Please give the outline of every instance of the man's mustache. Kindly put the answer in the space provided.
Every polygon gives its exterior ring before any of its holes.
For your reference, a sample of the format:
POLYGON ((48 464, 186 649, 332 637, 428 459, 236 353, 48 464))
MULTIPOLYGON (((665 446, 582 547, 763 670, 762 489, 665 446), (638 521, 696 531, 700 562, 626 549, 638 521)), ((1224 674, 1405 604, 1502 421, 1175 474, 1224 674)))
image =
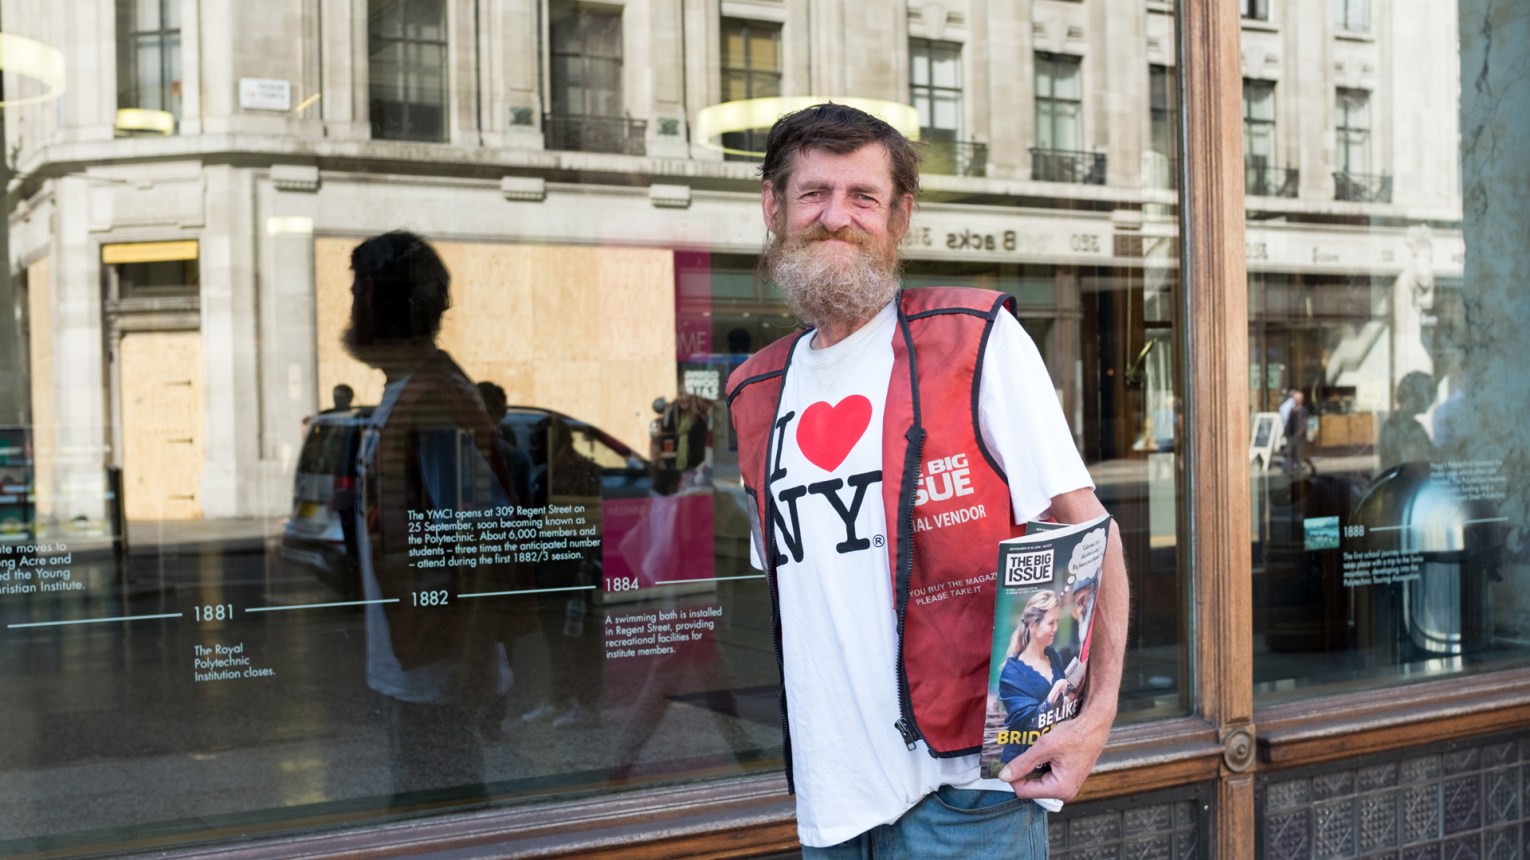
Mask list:
POLYGON ((813 242, 826 241, 831 239, 841 241, 863 247, 870 247, 873 243, 871 235, 865 231, 850 225, 832 231, 819 223, 815 223, 790 237, 790 243, 800 247, 813 242))

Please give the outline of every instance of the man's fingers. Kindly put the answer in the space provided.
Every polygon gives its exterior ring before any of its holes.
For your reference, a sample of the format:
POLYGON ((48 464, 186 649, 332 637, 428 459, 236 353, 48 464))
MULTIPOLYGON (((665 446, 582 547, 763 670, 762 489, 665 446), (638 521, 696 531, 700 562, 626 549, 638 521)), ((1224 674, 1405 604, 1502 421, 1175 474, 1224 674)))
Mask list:
POLYGON ((1034 745, 1005 765, 998 774, 998 778, 1003 781, 1012 783, 1023 775, 1031 772, 1038 766, 1041 760, 1036 754, 1037 747, 1034 745))

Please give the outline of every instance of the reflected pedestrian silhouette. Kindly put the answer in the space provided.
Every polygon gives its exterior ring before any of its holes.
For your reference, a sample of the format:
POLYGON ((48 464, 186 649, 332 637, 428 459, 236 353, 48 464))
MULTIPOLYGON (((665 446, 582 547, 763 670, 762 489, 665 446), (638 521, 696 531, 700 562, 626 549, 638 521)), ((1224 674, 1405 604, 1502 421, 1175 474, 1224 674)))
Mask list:
POLYGON ((1434 445, 1429 432, 1419 420, 1419 416, 1432 404, 1435 394, 1434 380, 1427 374, 1417 370, 1407 374, 1398 385, 1396 393, 1396 410, 1387 417, 1380 430, 1377 445, 1380 469, 1384 471, 1404 463, 1432 461, 1434 455, 1434 445))
POLYGON ((344 345, 355 358, 385 373, 385 385, 379 405, 371 412, 359 451, 358 548, 366 610, 367 684, 385 698, 395 807, 411 806, 425 790, 446 790, 456 797, 485 796, 483 742, 497 737, 511 682, 508 648, 528 620, 502 612, 503 604, 461 595, 507 590, 514 585, 516 571, 508 565, 483 562, 475 546, 454 544, 433 527, 441 515, 458 521, 465 513, 506 505, 512 502, 511 477, 500 436, 471 380, 435 340, 450 299, 450 276, 435 251, 421 237, 400 230, 366 240, 351 253, 353 303, 344 345))

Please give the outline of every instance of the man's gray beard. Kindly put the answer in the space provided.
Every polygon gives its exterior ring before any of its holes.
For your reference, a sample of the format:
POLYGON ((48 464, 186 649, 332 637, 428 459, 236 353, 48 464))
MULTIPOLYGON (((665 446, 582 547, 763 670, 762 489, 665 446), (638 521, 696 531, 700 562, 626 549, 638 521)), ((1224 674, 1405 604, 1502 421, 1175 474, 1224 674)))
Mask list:
POLYGON ((857 324, 870 319, 895 297, 901 285, 901 265, 895 253, 881 258, 870 247, 859 246, 853 259, 848 264, 818 253, 817 242, 788 241, 778 237, 767 252, 767 268, 776 284, 783 290, 789 309, 806 325, 817 327, 832 323, 857 324))

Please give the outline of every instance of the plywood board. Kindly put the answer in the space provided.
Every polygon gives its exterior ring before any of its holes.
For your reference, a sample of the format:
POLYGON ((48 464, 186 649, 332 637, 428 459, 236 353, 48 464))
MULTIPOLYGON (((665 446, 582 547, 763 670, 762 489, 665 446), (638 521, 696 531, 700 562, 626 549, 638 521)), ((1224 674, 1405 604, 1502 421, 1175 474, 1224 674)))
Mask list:
MULTIPOLYGON (((475 381, 492 381, 505 388, 510 403, 555 409, 600 427, 641 453, 647 451, 651 401, 660 396, 674 397, 676 387, 673 253, 669 250, 622 247, 586 247, 442 242, 435 246, 452 275, 452 306, 444 317, 439 342, 475 381)), ((381 396, 382 374, 351 359, 339 340, 349 317, 351 276, 348 257, 357 240, 319 237, 316 241, 316 296, 318 343, 318 391, 325 392, 343 381, 357 390, 357 404, 375 404, 381 396)))
POLYGON ((124 487, 126 515, 130 520, 185 520, 201 518, 200 489, 205 453, 202 334, 198 331, 128 333, 123 336, 119 346, 124 487))

